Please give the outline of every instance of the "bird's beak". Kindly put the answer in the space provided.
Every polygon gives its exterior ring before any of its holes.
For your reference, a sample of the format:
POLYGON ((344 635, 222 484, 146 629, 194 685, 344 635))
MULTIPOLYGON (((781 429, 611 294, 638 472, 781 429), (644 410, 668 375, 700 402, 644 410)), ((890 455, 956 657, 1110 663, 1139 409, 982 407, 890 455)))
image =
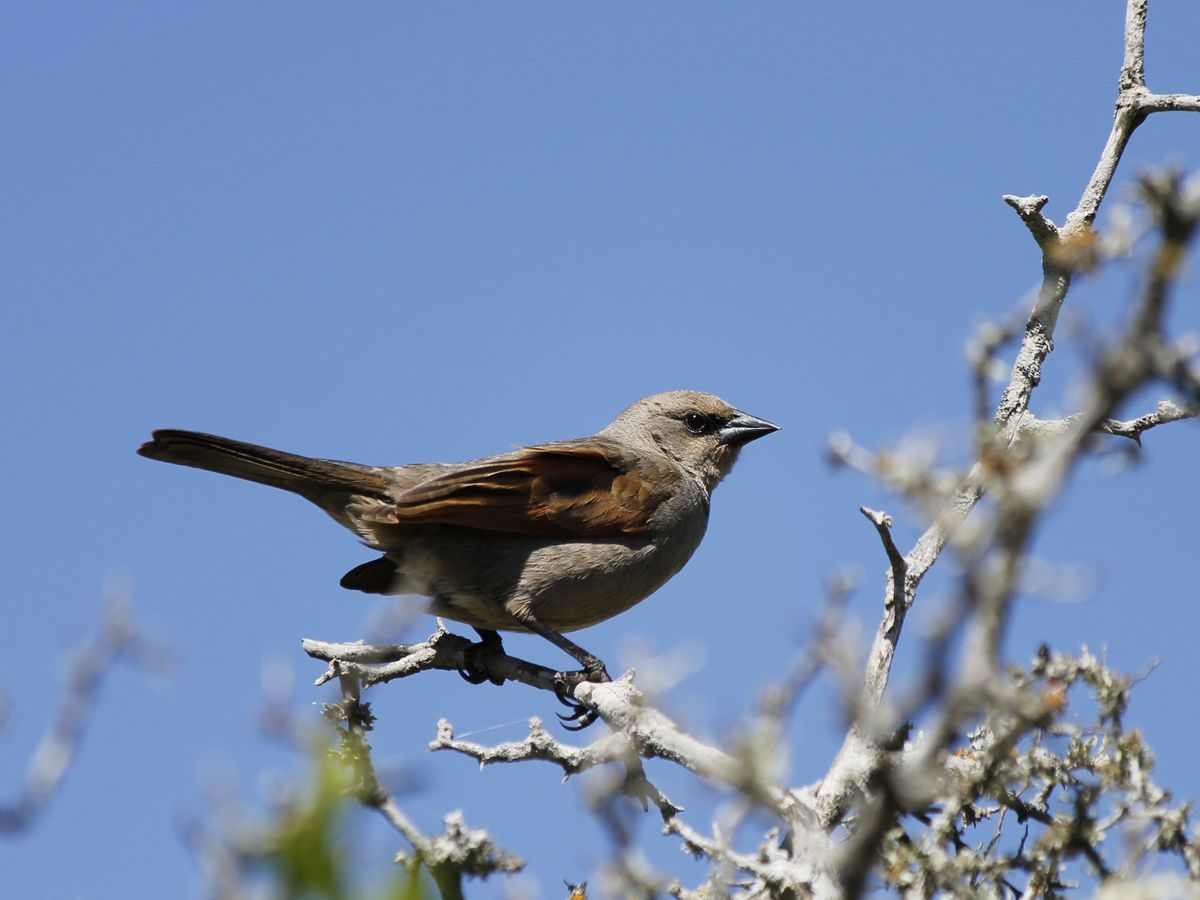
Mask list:
POLYGON ((739 411, 735 411, 735 417, 728 422, 718 433, 719 443, 737 447, 778 430, 779 426, 739 411))

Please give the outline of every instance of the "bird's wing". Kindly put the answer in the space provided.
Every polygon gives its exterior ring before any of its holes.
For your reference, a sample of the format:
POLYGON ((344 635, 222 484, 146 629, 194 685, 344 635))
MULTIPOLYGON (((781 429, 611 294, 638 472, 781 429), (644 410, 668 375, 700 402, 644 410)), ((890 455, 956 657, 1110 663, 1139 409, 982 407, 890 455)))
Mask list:
POLYGON ((650 517, 671 491, 671 472, 663 465, 638 460, 614 442, 594 440, 535 446, 434 477, 410 487, 365 515, 370 521, 388 524, 442 524, 533 536, 634 536, 647 533, 650 517))

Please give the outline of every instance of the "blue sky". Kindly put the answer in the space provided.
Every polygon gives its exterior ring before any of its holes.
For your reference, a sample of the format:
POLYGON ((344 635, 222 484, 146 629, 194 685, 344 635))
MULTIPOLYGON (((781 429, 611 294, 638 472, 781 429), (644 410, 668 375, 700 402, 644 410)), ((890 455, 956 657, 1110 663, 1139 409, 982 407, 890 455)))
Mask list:
MULTIPOLYGON (((784 429, 750 448, 717 494, 707 540, 681 575, 635 610, 574 637, 619 671, 642 651, 689 651, 697 666, 662 702, 701 735, 719 739, 802 646, 830 573, 849 564, 865 575, 851 609, 875 629, 884 559, 859 504, 891 509, 905 549, 921 527, 869 482, 825 467, 821 447, 836 428, 876 446, 918 431, 962 451, 970 397, 963 346, 977 324, 1018 311, 1040 274, 1034 245, 1001 194, 1049 193, 1053 219, 1073 207, 1107 134, 1121 52, 1122 3, 1047 4, 614 4, 261 5, 13 4, 0 13, 3 201, 0 205, 0 413, 5 424, 4 587, 0 618, 8 641, 0 689, 13 705, 0 742, 0 788, 9 794, 60 693, 68 655, 96 623, 104 583, 132 582, 137 621, 174 648, 170 677, 116 671, 64 791, 29 835, 0 844, 0 872, 26 896, 97 898, 201 893, 204 884, 174 830, 180 817, 204 815, 210 786, 224 783, 252 806, 278 777, 300 777, 306 760, 260 732, 264 673, 292 669, 299 715, 332 695, 307 685, 321 670, 299 652, 300 637, 362 638, 380 604, 336 585, 368 553, 305 502, 264 488, 146 461, 132 452, 155 426, 207 430, 295 451, 378 464, 471 458, 518 444, 592 433, 639 395, 681 387, 709 390, 784 429)), ((1103 464, 1086 466, 1038 537, 1039 554, 1095 571, 1096 592, 1070 605, 1031 599, 1020 606, 1008 653, 1023 661, 1043 639, 1059 650, 1105 647, 1117 668, 1161 667, 1136 693, 1131 719, 1157 748, 1160 781, 1181 796, 1200 797, 1194 684, 1196 426, 1185 423, 1148 434, 1142 464, 1114 477, 1103 464)), ((471 687, 449 673, 376 689, 377 752, 419 786, 399 801, 429 831, 454 807, 530 862, 525 888, 558 897, 561 880, 587 877, 608 846, 578 809, 578 788, 547 768, 487 769, 424 749, 442 715, 482 740, 520 739, 528 716, 553 717, 554 700, 515 685, 471 687)), ((1130 270, 1078 284, 1034 411, 1068 412, 1081 357, 1070 345, 1071 323, 1109 323, 1134 284, 1130 270)), ((1146 64, 1152 90, 1198 92, 1200 6, 1154 3, 1146 64)), ((1134 138, 1109 204, 1147 164, 1197 165, 1200 116, 1155 116, 1134 138)), ((818 778, 835 747, 840 719, 830 692, 808 697, 794 725, 793 783, 818 778)), ((700 878, 648 816, 641 833, 655 863, 700 878)), ((402 842, 367 815, 358 824, 364 854, 386 859, 402 842)), ((667 789, 704 825, 705 793, 658 769, 667 789)), ((1179 331, 1197 327, 1193 274, 1171 319, 1179 331)), ((925 585, 917 627, 953 586, 942 571, 925 585)), ((513 653, 565 665, 544 641, 510 638, 513 653)), ((898 663, 909 670, 921 660, 915 627, 898 663)))

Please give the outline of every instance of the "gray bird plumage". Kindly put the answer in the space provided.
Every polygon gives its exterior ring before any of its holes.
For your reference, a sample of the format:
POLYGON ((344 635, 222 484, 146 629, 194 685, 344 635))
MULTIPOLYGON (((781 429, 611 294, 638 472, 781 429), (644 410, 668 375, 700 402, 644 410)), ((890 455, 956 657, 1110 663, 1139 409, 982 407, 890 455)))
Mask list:
POLYGON ((743 444, 778 429, 774 424, 743 414, 712 394, 676 390, 639 399, 594 437, 538 445, 458 464, 415 464, 386 468, 305 457, 192 431, 160 430, 137 451, 146 457, 221 473, 294 492, 313 502, 383 556, 352 570, 341 580, 344 587, 370 593, 417 594, 431 598, 430 613, 474 626, 487 639, 497 631, 531 631, 542 635, 575 657, 593 677, 607 677, 601 662, 562 635, 612 617, 646 598, 684 566, 706 532, 711 492, 732 467, 743 444))

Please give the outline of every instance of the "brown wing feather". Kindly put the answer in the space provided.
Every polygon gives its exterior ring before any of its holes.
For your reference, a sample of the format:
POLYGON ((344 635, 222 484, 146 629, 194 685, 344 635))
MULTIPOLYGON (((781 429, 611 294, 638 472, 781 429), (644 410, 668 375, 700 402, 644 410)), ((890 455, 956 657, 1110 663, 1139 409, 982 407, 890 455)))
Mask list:
POLYGON ((627 459, 618 446, 590 442, 532 447, 498 460, 489 461, 428 480, 400 494, 393 503, 371 514, 372 521, 400 524, 448 524, 493 531, 539 536, 600 536, 639 535, 647 532, 649 519, 666 495, 661 472, 656 480, 648 478, 643 465, 627 459))

